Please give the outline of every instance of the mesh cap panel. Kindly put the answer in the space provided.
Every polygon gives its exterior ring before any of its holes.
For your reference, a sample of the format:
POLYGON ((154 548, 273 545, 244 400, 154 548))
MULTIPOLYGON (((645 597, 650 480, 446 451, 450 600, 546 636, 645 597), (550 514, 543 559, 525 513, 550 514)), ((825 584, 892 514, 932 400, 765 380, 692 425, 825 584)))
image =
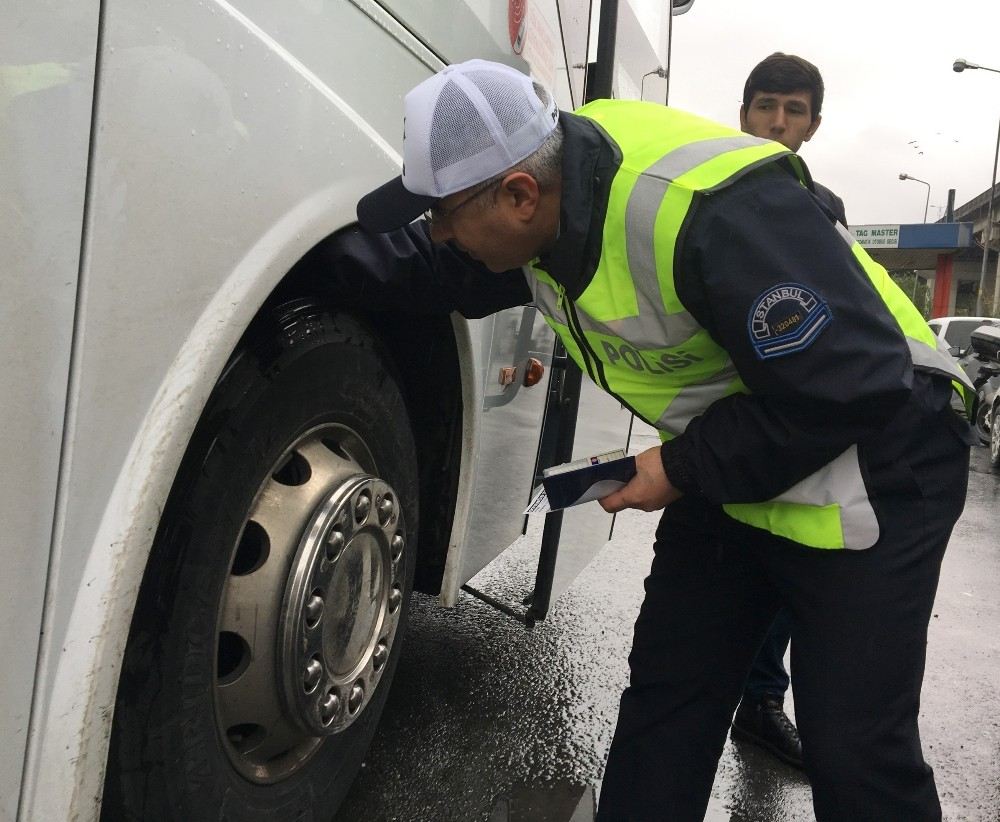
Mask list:
MULTIPOLYGON (((550 96, 544 103, 535 91, 530 77, 506 65, 480 60, 470 60, 444 69, 415 87, 404 98, 405 133, 403 151, 404 169, 400 180, 404 189, 418 197, 413 202, 414 208, 427 197, 440 198, 475 185, 505 171, 538 149, 556 126, 558 113, 550 96)), ((385 193, 386 200, 399 194, 385 193)), ((380 202, 379 208, 388 209, 386 202, 380 202)))
POLYGON ((430 142, 430 164, 434 173, 461 160, 474 156, 494 145, 491 133, 481 116, 464 93, 454 82, 448 81, 443 87, 437 100, 431 119, 431 133, 449 136, 445 139, 430 142))
POLYGON ((484 95, 505 133, 509 136, 525 125, 535 114, 537 103, 533 104, 526 96, 522 88, 503 75, 486 71, 470 71, 466 75, 484 95))

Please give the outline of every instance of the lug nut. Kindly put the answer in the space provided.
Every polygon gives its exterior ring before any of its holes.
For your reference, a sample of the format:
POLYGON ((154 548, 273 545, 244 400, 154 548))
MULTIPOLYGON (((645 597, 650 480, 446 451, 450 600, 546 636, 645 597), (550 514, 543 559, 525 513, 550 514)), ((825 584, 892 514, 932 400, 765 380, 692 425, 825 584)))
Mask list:
POLYGON ((311 658, 306 665, 303 678, 303 685, 306 693, 310 693, 316 689, 323 675, 323 669, 321 663, 315 658, 311 658))
POLYGON ((324 603, 322 598, 317 591, 309 599, 305 607, 305 616, 306 626, 310 629, 314 628, 319 622, 322 616, 324 603))
POLYGON ((366 491, 359 495, 355 504, 355 519, 360 524, 367 518, 371 508, 371 498, 369 493, 366 491))
POLYGON ((399 588, 394 587, 390 592, 388 599, 388 604, 390 613, 395 613, 398 609, 401 603, 402 596, 399 588))
POLYGON ((348 700, 348 709, 352 714, 357 712, 360 708, 364 697, 364 692, 362 684, 359 682, 353 685, 348 700))
POLYGON ((345 539, 342 531, 338 529, 332 529, 327 537, 326 550, 326 558, 332 562, 338 559, 344 547, 345 539))
POLYGON ((398 561, 402 553, 405 543, 404 539, 401 534, 396 534, 391 541, 392 562, 398 561))
POLYGON ((373 667, 375 671, 379 671, 384 665, 387 660, 388 654, 388 650, 387 646, 384 642, 380 642, 375 649, 373 656, 373 667))
POLYGON ((329 725, 334 720, 340 709, 340 700, 336 690, 331 690, 325 696, 319 704, 319 709, 321 722, 325 725, 329 725))
POLYGON ((380 525, 385 526, 391 519, 394 513, 394 507, 392 499, 388 496, 384 496, 378 503, 378 512, 380 525))

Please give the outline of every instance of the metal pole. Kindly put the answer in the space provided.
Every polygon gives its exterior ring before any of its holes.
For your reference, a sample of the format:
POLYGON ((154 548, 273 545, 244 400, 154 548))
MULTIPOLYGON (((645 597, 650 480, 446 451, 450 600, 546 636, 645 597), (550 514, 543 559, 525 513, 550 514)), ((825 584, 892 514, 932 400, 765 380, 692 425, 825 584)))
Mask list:
POLYGON ((669 96, 671 72, 672 29, 673 11, 673 2, 671 1, 668 10, 668 37, 666 61, 666 87, 664 104, 669 106, 669 96))
POLYGON ((1000 310, 1000 253, 998 253, 997 265, 995 274, 994 285, 994 292, 991 316, 996 317, 998 316, 998 310, 1000 310))
POLYGON ((930 183, 905 173, 899 173, 899 179, 903 181, 908 180, 914 181, 922 184, 927 187, 927 191, 925 199, 925 209, 923 218, 923 222, 926 223, 931 189, 930 183))
MULTIPOLYGON (((550 442, 546 442, 546 433, 543 429, 543 446, 552 449, 551 462, 548 455, 539 464, 539 469, 572 460, 583 372, 568 356, 564 347, 557 341, 553 355, 554 361, 564 363, 565 369, 561 379, 550 383, 550 401, 558 404, 556 433, 550 442)), ((529 628, 546 617, 550 606, 563 517, 562 510, 546 514, 541 544, 534 589, 524 602, 528 609, 522 620, 529 628)), ((618 13, 618 0, 602 0, 599 19, 597 51, 593 74, 586 86, 585 102, 612 97, 618 13)))
MULTIPOLYGON (((976 315, 983 316, 983 291, 985 283, 986 271, 990 244, 992 240, 993 207, 997 173, 997 164, 1000 157, 1000 120, 998 123, 997 142, 994 159, 993 171, 987 215, 987 221, 983 234, 983 252, 979 285, 976 303, 976 315)), ((994 291, 998 290, 995 282, 994 291)), ((996 304, 996 297, 993 303, 996 304)))
POLYGON ((615 60, 616 32, 618 16, 618 0, 602 0, 599 18, 596 63, 593 79, 593 88, 587 88, 587 101, 598 99, 608 99, 612 97, 615 60))

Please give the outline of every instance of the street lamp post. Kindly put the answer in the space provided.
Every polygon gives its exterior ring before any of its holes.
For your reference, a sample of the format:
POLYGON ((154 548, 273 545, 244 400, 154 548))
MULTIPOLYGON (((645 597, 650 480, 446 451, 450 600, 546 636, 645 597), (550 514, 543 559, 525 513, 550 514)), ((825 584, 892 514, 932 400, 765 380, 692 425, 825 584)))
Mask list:
POLYGON ((978 70, 980 69, 996 73, 1000 73, 1000 69, 996 69, 971 63, 962 58, 957 58, 953 64, 953 70, 958 73, 959 73, 967 69, 972 70, 978 70))
MULTIPOLYGON (((1000 124, 998 124, 998 130, 991 183, 986 225, 983 232, 983 250, 979 286, 977 293, 976 314, 981 316, 983 312, 983 295, 990 244, 992 240, 993 210, 994 197, 996 185, 998 159, 1000 159, 1000 124)), ((1000 69, 996 69, 978 65, 959 58, 953 62, 953 70, 958 73, 962 72, 967 69, 981 69, 1000 74, 1000 69)), ((1000 295, 1000 285, 997 281, 1000 277, 1000 261, 998 261, 998 275, 995 279, 994 288, 993 314, 997 314, 998 299, 1000 295)))
POLYGON ((927 186, 927 190, 923 222, 926 223, 928 210, 931 187, 929 183, 920 179, 904 173, 899 173, 899 180, 912 180, 923 184, 927 186))

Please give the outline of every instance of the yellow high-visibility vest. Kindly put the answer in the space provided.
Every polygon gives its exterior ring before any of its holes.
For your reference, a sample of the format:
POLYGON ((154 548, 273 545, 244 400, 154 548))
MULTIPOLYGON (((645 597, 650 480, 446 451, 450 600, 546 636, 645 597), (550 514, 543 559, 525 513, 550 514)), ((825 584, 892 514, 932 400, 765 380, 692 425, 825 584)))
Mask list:
MULTIPOLYGON (((623 159, 612 182, 604 225, 601 257, 592 280, 578 298, 570 301, 563 288, 535 263, 531 271, 537 282, 534 300, 579 367, 658 430, 665 441, 683 432, 688 423, 716 400, 735 393, 749 393, 727 352, 718 345, 683 306, 676 292, 672 263, 695 195, 724 188, 751 170, 786 157, 806 182, 799 160, 779 143, 757 138, 687 113, 648 103, 602 100, 586 105, 575 113, 593 120, 617 145, 623 159)), ((857 446, 853 447, 776 498, 766 502, 724 504, 724 510, 732 518, 810 547, 864 549, 878 541, 879 529, 858 462, 857 446)), ((846 230, 837 226, 906 338, 915 368, 948 375, 966 399, 971 386, 913 305, 880 265, 874 262, 846 230)))

